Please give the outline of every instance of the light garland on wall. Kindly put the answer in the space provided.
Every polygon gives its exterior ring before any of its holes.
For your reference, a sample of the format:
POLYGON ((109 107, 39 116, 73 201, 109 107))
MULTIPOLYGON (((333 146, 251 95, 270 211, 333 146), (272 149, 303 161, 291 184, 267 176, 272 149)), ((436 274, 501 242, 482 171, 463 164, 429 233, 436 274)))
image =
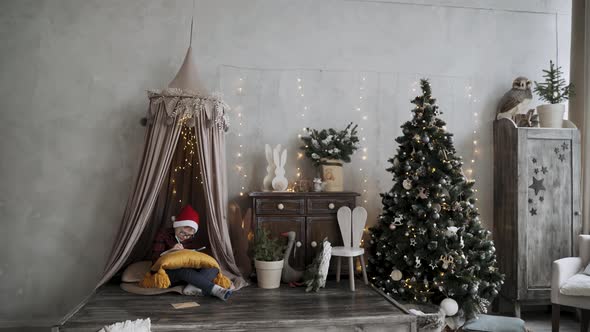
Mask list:
MULTIPOLYGON (((305 95, 304 82, 300 75, 296 79, 296 92, 299 99, 298 107, 300 107, 299 113, 299 117, 304 124, 306 120, 306 115, 310 108, 309 107, 306 102, 305 95)), ((298 164, 296 170, 296 178, 291 187, 291 191, 296 191, 297 187, 300 182, 302 175, 302 166, 301 164, 305 154, 298 149, 297 154, 297 159, 298 164)), ((307 134, 307 127, 302 127, 302 133, 298 134, 298 143, 301 142, 302 137, 307 134)))
MULTIPOLYGON (((361 135, 360 140, 361 144, 360 147, 361 154, 359 171, 361 184, 360 186, 361 190, 361 198, 364 205, 368 204, 368 175, 367 168, 368 152, 367 139, 365 133, 365 129, 368 119, 368 115, 366 111, 366 88, 367 80, 365 75, 361 73, 358 78, 359 83, 358 98, 358 102, 356 110, 359 114, 360 122, 359 131, 361 135)), ((366 225, 363 230, 363 235, 361 238, 360 247, 364 246, 364 239, 369 230, 366 225)), ((361 270, 361 266, 359 264, 356 268, 357 272, 361 270)))
MULTIPOLYGON (((230 87, 237 98, 237 106, 233 108, 235 134, 237 139, 236 146, 237 151, 233 151, 235 172, 240 178, 239 188, 234 188, 235 192, 239 191, 239 196, 244 196, 249 176, 246 171, 245 164, 245 147, 249 142, 244 140, 245 123, 242 98, 248 94, 246 80, 242 70, 262 72, 285 72, 284 68, 250 68, 222 65, 224 67, 238 70, 232 75, 234 84, 230 87)), ((366 71, 362 73, 356 73, 358 83, 357 108, 359 120, 359 137, 361 145, 357 154, 360 158, 358 166, 361 196, 360 203, 369 204, 368 176, 369 170, 367 161, 369 160, 369 142, 370 138, 368 134, 368 124, 377 119, 370 119, 371 115, 367 113, 367 107, 370 77, 366 73, 379 75, 384 74, 399 74, 399 73, 366 71)), ((346 70, 331 70, 307 68, 288 70, 295 75, 290 78, 292 90, 299 102, 294 111, 294 115, 300 125, 295 131, 295 135, 300 138, 308 134, 306 129, 311 109, 308 103, 309 92, 304 83, 308 83, 303 74, 307 71, 316 71, 326 73, 352 73, 346 70)), ((478 112, 472 111, 473 119, 475 126, 472 131, 472 158, 465 158, 464 163, 466 177, 471 180, 475 178, 475 169, 477 162, 481 156, 480 143, 478 138, 480 121, 478 112)), ((293 154, 298 162, 292 188, 299 188, 300 181, 306 177, 304 173, 305 158, 303 153, 296 149, 293 154)), ((417 75, 410 87, 412 95, 419 93, 419 85, 417 75)), ((468 84, 461 84, 467 88, 465 95, 473 103, 479 102, 472 94, 468 84)), ((445 78, 457 80, 466 78, 454 76, 442 76, 445 78)), ((297 140, 298 148, 301 140, 297 140)))
POLYGON ((239 179, 240 191, 238 196, 243 197, 245 193, 247 174, 245 168, 243 164, 244 150, 244 145, 241 137, 243 137, 243 123, 244 119, 243 112, 243 97, 245 93, 244 91, 245 79, 244 77, 239 77, 237 87, 235 94, 240 98, 239 104, 235 109, 238 124, 237 129, 237 133, 239 145, 238 146, 238 150, 235 155, 235 170, 239 179))
MULTIPOLYGON (((478 155, 479 155, 478 139, 479 119, 479 112, 475 108, 475 104, 477 104, 478 100, 473 94, 473 89, 470 83, 465 87, 466 93, 466 97, 469 103, 469 108, 472 112, 473 121, 474 125, 471 137, 472 137, 472 155, 470 160, 468 160, 468 167, 467 171, 468 175, 468 179, 471 181, 475 181, 475 169, 478 155)), ((477 189, 475 187, 473 192, 477 193, 477 189)), ((477 196, 474 200, 478 201, 477 196)))
POLYGON ((367 139, 365 133, 365 126, 368 120, 368 115, 365 110, 366 92, 366 86, 367 82, 365 74, 361 74, 359 78, 359 90, 358 92, 359 96, 358 101, 357 112, 359 112, 361 126, 359 126, 359 130, 361 134, 361 139, 360 137, 361 145, 360 147, 361 151, 361 166, 359 169, 361 176, 361 191, 362 189, 361 197, 364 204, 368 204, 368 189, 367 191, 368 183, 368 178, 366 168, 366 162, 368 159, 368 154, 367 139))

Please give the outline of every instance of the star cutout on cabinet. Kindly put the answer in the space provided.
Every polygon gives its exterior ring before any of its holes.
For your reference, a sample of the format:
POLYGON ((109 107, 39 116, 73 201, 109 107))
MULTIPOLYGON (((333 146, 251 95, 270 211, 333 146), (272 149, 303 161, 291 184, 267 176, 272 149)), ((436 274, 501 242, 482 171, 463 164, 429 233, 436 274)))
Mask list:
POLYGON ((541 171, 544 175, 545 174, 548 172, 548 168, 544 166, 542 168, 541 166, 541 171))
POLYGON ((558 159, 562 162, 566 161, 565 160, 565 156, 563 154, 559 154, 559 155, 558 159))
POLYGON ((555 154, 559 154, 560 151, 559 148, 555 148, 554 150, 555 154))
POLYGON ((542 196, 540 196, 539 199, 540 202, 543 202, 544 201, 544 197, 542 196))
POLYGON ((532 158, 532 162, 535 163, 537 163, 537 159, 536 158, 532 158))
POLYGON ((569 148, 568 144, 564 142, 561 146, 562 150, 564 150, 564 151, 568 149, 569 148))
POLYGON ((535 168, 534 171, 535 174, 538 174, 539 173, 539 169, 537 168, 535 168))
POLYGON ((537 215, 537 210, 533 208, 531 208, 530 212, 531 216, 537 215))
POLYGON ((534 190, 535 191, 535 195, 538 195, 539 192, 546 189, 543 184, 544 179, 540 179, 539 181, 536 177, 533 177, 533 184, 532 184, 527 188, 530 188, 534 190))

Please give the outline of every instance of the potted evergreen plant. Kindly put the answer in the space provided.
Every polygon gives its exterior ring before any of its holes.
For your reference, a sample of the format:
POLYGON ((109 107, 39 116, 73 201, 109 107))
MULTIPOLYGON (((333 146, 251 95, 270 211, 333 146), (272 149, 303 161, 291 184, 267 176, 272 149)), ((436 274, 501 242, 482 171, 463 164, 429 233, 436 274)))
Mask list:
POLYGON ((310 135, 302 138, 304 145, 300 148, 304 150, 304 154, 309 158, 316 167, 321 166, 321 172, 326 191, 343 191, 343 178, 342 169, 343 163, 351 162, 351 156, 358 148, 359 139, 357 135, 357 130, 358 125, 354 125, 351 121, 344 130, 338 131, 332 128, 319 130, 306 128, 310 135))
POLYGON ((256 272, 259 288, 269 289, 278 288, 280 285, 282 271, 284 262, 283 257, 284 257, 285 245, 282 241, 277 238, 271 238, 268 230, 264 228, 257 228, 253 248, 256 272))
POLYGON ((543 105, 537 106, 537 112, 539 115, 540 127, 561 128, 563 123, 563 117, 565 109, 564 101, 568 100, 569 97, 574 95, 574 87, 571 83, 567 85, 565 81, 562 77, 561 67, 556 66, 551 60, 549 70, 543 70, 545 81, 541 83, 535 82, 534 92, 538 94, 540 99, 548 103, 543 105))

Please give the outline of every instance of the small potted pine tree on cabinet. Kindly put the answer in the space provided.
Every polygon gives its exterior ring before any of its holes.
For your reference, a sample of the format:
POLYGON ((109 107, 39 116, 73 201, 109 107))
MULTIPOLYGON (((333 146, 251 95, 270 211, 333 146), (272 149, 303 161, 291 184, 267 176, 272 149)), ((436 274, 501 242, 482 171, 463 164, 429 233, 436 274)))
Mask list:
POLYGON ((565 110, 565 104, 562 103, 569 99, 569 97, 574 95, 573 84, 566 85, 566 81, 562 77, 561 67, 556 66, 551 60, 549 70, 543 70, 545 81, 541 83, 535 82, 535 86, 534 91, 539 95, 540 99, 548 103, 536 107, 539 115, 540 126, 550 128, 561 128, 563 123, 563 118, 565 110))
POLYGON ((257 228, 253 246, 254 259, 258 284, 258 288, 271 289, 278 288, 280 285, 282 271, 284 263, 284 258, 285 244, 277 238, 271 238, 268 230, 261 228, 257 228))

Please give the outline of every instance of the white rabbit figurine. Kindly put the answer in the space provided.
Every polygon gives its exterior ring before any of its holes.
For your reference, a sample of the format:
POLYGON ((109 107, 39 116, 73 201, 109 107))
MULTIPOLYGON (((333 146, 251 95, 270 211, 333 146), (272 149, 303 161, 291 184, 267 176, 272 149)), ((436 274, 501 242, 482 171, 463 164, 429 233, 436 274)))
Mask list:
POLYGON ((285 168, 287 156, 287 149, 283 150, 279 161, 279 151, 281 147, 277 146, 273 151, 274 161, 276 167, 275 172, 275 177, 272 181, 272 186, 275 191, 285 191, 288 186, 288 181, 285 175, 285 168))
MULTIPOLYGON (((263 191, 272 191, 272 181, 274 177, 274 172, 276 168, 276 166, 273 159, 273 153, 271 148, 269 144, 265 144, 265 152, 267 163, 266 171, 267 169, 267 175, 264 177, 262 187, 263 191)), ((281 149, 281 145, 280 144, 276 146, 279 150, 281 149)))

